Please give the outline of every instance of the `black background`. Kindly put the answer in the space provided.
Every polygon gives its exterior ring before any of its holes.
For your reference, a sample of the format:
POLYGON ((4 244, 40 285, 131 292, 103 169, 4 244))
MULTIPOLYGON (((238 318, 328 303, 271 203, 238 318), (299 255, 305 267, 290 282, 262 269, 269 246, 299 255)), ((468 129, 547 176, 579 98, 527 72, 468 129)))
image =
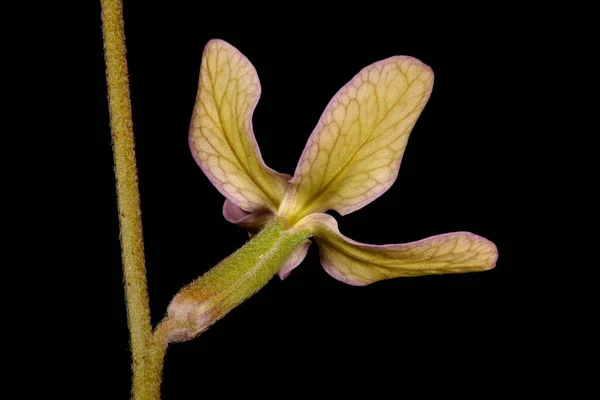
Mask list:
MULTIPOLYGON (((324 6, 273 6, 267 9, 238 8, 229 3, 209 7, 201 2, 157 2, 125 1, 125 23, 152 318, 154 325, 161 319, 172 296, 183 286, 241 246, 248 237, 244 230, 225 221, 220 212, 224 200, 193 161, 187 142, 203 47, 210 38, 223 38, 244 53, 256 67, 262 84, 262 96, 254 115, 254 130, 267 166, 292 174, 305 142, 330 98, 362 67, 393 55, 413 55, 432 67, 436 75, 433 93, 409 140, 397 182, 386 194, 361 210, 338 219, 341 232, 355 240, 376 244, 407 242, 442 233, 467 230, 496 242, 500 255, 496 269, 482 273, 395 279, 360 288, 343 285, 326 274, 320 265, 315 244, 306 259, 283 283, 277 278, 194 341, 170 345, 165 362, 163 398, 205 397, 208 391, 278 394, 280 389, 330 391, 380 388, 400 396, 404 385, 418 377, 434 383, 451 374, 457 379, 447 389, 473 390, 473 382, 486 382, 492 390, 524 378, 531 339, 525 326, 532 321, 521 284, 527 267, 516 261, 515 212, 520 200, 514 189, 514 135, 519 134, 506 99, 520 83, 509 78, 511 69, 527 67, 516 51, 513 32, 520 23, 517 13, 491 13, 457 9, 430 20, 429 7, 404 13, 375 4, 370 7, 325 12, 324 6)), ((103 60, 99 3, 84 14, 89 20, 82 31, 87 44, 75 48, 91 56, 81 93, 84 107, 86 153, 79 164, 87 209, 83 251, 94 262, 81 271, 92 283, 82 291, 82 315, 98 339, 83 352, 93 357, 98 374, 86 377, 85 385, 96 387, 99 397, 127 399, 130 382, 130 359, 118 237, 118 228, 103 60)), ((428 391, 428 382, 417 388, 428 391)))

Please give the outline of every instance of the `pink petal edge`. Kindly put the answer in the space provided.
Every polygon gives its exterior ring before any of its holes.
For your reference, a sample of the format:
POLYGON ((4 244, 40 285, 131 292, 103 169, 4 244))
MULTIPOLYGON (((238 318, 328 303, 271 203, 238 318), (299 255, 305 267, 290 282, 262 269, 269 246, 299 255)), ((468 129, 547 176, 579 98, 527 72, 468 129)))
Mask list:
POLYGON ((229 222, 252 231, 258 231, 264 227, 274 216, 274 214, 267 210, 259 210, 251 212, 246 211, 230 200, 226 198, 222 210, 224 218, 229 222))
POLYGON ((306 256, 311 243, 312 241, 308 240, 302 244, 294 250, 278 273, 281 280, 283 280, 304 260, 306 256))

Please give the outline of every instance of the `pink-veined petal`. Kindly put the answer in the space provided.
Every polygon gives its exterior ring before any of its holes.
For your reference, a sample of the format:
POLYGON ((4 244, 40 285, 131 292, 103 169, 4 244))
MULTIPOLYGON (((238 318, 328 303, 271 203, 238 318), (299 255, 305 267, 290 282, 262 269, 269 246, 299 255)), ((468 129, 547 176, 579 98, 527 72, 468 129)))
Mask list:
POLYGON ((295 249, 289 257, 284 265, 278 273, 282 281, 304 260, 306 256, 311 243, 310 240, 308 240, 302 244, 295 249))
POLYGON ((223 206, 223 216, 227 221, 244 228, 254 233, 259 231, 271 220, 276 216, 268 210, 264 209, 248 212, 244 210, 228 199, 226 199, 223 206))
POLYGON ((436 274, 475 272, 493 269, 499 256, 495 244, 482 237, 469 232, 455 232, 434 236, 414 242, 402 244, 374 245, 360 243, 346 237, 339 232, 336 219, 326 214, 313 214, 300 221, 298 225, 309 228, 318 246, 323 267, 331 276, 345 283, 362 286, 385 279, 436 274))
POLYGON ((195 159, 203 171, 217 189, 227 198, 244 210, 251 212, 264 209, 276 212, 287 187, 288 175, 281 174, 267 167, 263 160, 252 129, 252 115, 260 96, 261 88, 257 73, 250 61, 234 47, 221 40, 210 40, 204 50, 201 66, 198 92, 194 108, 189 137, 190 148, 195 159))
POLYGON ((386 192, 396 179, 408 137, 431 93, 433 82, 433 71, 419 60, 406 56, 396 56, 375 63, 363 69, 335 95, 326 108, 307 143, 278 213, 292 224, 312 213, 333 209, 344 215, 361 208, 386 192))

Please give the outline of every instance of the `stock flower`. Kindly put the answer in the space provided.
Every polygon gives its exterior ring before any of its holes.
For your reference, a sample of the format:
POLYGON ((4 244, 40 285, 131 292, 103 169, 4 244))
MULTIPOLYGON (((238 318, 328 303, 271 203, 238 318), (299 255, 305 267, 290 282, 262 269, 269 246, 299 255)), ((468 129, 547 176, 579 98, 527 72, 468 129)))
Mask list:
POLYGON ((211 182, 226 198, 222 211, 227 220, 258 234, 230 256, 178 292, 168 307, 169 342, 187 341, 197 336, 262 287, 278 272, 283 280, 305 257, 312 237, 319 247, 321 262, 328 274, 345 283, 359 286, 390 278, 434 274, 482 271, 494 268, 498 255, 496 246, 487 239, 468 232, 448 233, 405 244, 371 245, 353 241, 340 233, 335 218, 323 212, 332 209, 343 215, 356 211, 374 200, 390 188, 397 177, 401 160, 409 135, 431 92, 433 81, 432 70, 417 59, 405 56, 396 56, 375 63, 363 69, 332 98, 308 140, 293 177, 275 171, 265 165, 252 129, 252 115, 260 95, 260 84, 254 67, 238 50, 222 40, 211 40, 205 47, 201 66, 199 86, 190 129, 189 141, 193 156, 211 182))
MULTIPOLYGON (((308 140, 293 177, 275 171, 265 165, 253 133, 252 115, 259 98, 261 89, 257 73, 248 59, 235 48, 222 40, 211 40, 205 47, 202 61, 198 94, 190 130, 190 146, 195 159, 211 182, 226 198, 223 208, 224 218, 249 230, 260 230, 270 219, 281 218, 287 227, 301 227, 308 230, 318 246, 323 267, 332 277, 351 285, 366 285, 383 279, 419 275, 481 271, 494 268, 497 258, 497 247, 487 239, 468 232, 448 233, 405 244, 373 245, 359 243, 344 236, 339 232, 336 219, 324 212, 332 209, 344 216, 367 205, 388 190, 396 179, 410 132, 429 98, 433 83, 433 71, 420 61, 409 56, 394 56, 369 65, 361 71, 335 95, 326 108, 308 140)), ((283 280, 306 256, 311 241, 307 240, 296 249, 278 272, 283 280)))

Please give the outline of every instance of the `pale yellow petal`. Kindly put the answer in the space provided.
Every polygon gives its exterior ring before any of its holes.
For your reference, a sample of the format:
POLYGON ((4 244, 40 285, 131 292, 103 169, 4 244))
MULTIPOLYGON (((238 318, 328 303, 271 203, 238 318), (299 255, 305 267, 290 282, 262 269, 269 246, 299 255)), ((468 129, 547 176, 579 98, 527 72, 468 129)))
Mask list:
POLYGON ((248 59, 235 48, 222 40, 211 40, 205 47, 202 59, 198 92, 194 108, 189 137, 190 145, 194 157, 204 172, 219 191, 231 201, 246 211, 265 210, 276 211, 285 192, 289 176, 281 174, 267 167, 262 158, 252 130, 252 115, 259 98, 261 90, 260 83, 255 69, 248 59))
POLYGON ((434 236, 411 243, 382 245, 370 245, 357 242, 342 235, 334 218, 326 214, 311 214, 299 222, 298 226, 309 229, 318 245, 322 264, 326 271, 335 278, 343 282, 359 286, 390 278, 440 274, 474 272, 492 269, 496 264, 498 253, 496 246, 491 241, 469 232, 455 232, 434 236))
POLYGON ((365 68, 337 93, 326 108, 308 141, 278 214, 293 223, 312 213, 333 209, 344 215, 363 207, 389 189, 397 177, 402 157, 409 135, 428 99, 433 86, 433 73, 430 68, 415 58, 404 56, 396 56, 375 63, 365 68))

